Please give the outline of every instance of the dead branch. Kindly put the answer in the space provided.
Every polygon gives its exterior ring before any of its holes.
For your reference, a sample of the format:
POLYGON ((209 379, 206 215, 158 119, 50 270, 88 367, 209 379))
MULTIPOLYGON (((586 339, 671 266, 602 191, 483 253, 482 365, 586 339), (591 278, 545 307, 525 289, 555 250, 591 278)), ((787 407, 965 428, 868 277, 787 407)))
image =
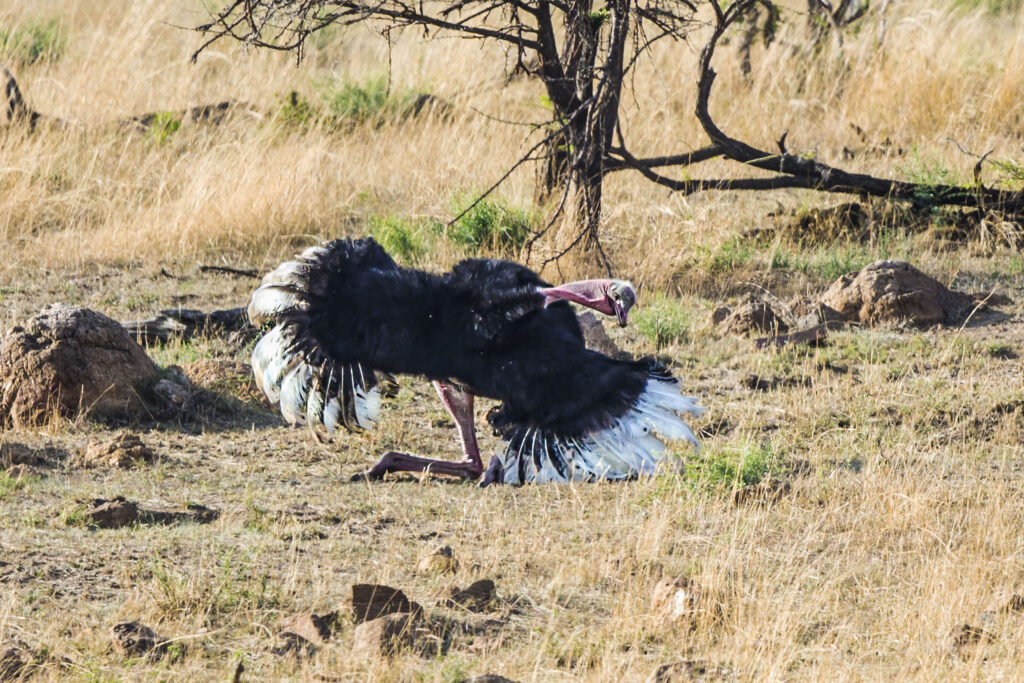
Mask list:
POLYGON ((226 266, 206 265, 201 265, 199 268, 200 272, 214 272, 223 273, 245 277, 258 279, 259 277, 258 272, 253 269, 238 269, 226 266))

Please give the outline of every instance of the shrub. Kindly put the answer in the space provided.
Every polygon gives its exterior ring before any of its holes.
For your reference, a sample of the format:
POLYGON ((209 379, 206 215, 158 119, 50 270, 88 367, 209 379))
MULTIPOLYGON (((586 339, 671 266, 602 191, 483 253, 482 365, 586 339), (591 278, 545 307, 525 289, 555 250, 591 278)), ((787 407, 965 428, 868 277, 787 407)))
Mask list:
POLYGON ((411 91, 396 93, 390 91, 387 77, 378 77, 362 84, 331 82, 325 85, 322 97, 329 113, 339 122, 358 124, 370 122, 379 125, 389 120, 399 118, 407 113, 419 94, 411 91))
POLYGON ((384 248, 393 257, 406 262, 415 262, 428 253, 431 236, 439 231, 441 226, 438 222, 427 219, 415 220, 396 215, 375 215, 369 219, 369 232, 384 248))
POLYGON ((54 61, 60 58, 66 48, 67 40, 58 19, 53 18, 43 21, 32 21, 11 29, 0 29, 0 53, 6 59, 22 65, 30 65, 42 61, 54 61))
POLYGON ((527 210, 510 206, 504 201, 484 199, 474 204, 464 196, 457 196, 453 202, 453 213, 458 214, 465 212, 448 230, 446 234, 447 238, 456 244, 475 250, 486 248, 501 250, 515 250, 521 248, 532 233, 536 223, 535 215, 527 210))

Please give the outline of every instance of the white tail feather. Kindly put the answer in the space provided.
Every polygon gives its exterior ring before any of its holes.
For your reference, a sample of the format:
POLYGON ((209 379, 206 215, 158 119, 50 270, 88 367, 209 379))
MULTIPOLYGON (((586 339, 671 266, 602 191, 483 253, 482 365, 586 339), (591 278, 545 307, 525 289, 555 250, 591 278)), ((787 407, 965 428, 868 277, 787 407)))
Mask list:
POLYGON ((533 455, 537 448, 544 449, 544 437, 537 429, 522 438, 517 449, 508 448, 502 456, 503 482, 512 484, 581 481, 597 479, 618 480, 655 474, 661 465, 670 455, 662 439, 669 441, 686 440, 699 448, 698 441, 691 429, 676 413, 686 413, 699 417, 704 412, 695 399, 681 395, 674 383, 650 378, 644 391, 636 401, 632 409, 610 426, 570 440, 554 440, 567 466, 564 476, 555 468, 547 455, 543 456, 541 467, 537 468, 533 455))

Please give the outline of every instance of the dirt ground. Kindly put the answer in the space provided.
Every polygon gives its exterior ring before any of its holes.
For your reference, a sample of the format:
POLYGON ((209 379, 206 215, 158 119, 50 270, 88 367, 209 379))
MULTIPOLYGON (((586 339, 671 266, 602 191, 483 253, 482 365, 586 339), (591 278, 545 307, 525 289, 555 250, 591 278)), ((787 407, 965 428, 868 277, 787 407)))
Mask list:
MULTIPOLYGON (((965 328, 838 330, 822 347, 756 351, 750 339, 721 335, 704 318, 714 302, 691 298, 680 304, 695 314, 689 334, 660 352, 706 406, 702 458, 680 451, 689 468, 772 456, 773 493, 745 498, 734 493, 744 482, 683 474, 624 484, 480 489, 468 483, 404 476, 373 484, 348 482, 387 448, 456 458, 457 435, 426 382, 402 377, 400 394, 386 405, 379 430, 319 445, 305 430, 288 428, 267 406, 225 384, 181 417, 120 425, 79 420, 36 431, 8 431, 1 436, 4 458, 29 465, 0 487, 0 632, 34 653, 29 671, 46 679, 227 679, 241 663, 245 680, 296 679, 458 680, 491 671, 518 680, 644 680, 663 665, 688 661, 689 670, 720 679, 1014 676, 1024 642, 1024 617, 1007 606, 1024 587, 1020 453, 1024 426, 1020 304, 978 314, 965 328), (351 586, 361 582, 391 584, 426 606, 434 627, 427 651, 406 651, 391 659, 352 657, 351 586), (120 495, 147 508, 200 504, 220 512, 211 523, 136 524, 122 529, 91 529, 82 515, 92 500, 120 495), (156 463, 129 469, 83 469, 77 459, 90 442, 128 430, 158 453, 156 463), (343 610, 330 641, 309 654, 278 654, 280 623, 293 613, 343 610), (664 576, 687 575, 701 590, 696 614, 676 623, 650 609, 652 587, 664 576), (136 619, 173 642, 164 656, 125 657, 113 648, 112 625, 136 619), (450 591, 484 577, 497 583, 497 597, 481 615, 441 606, 450 591), (450 545, 459 567, 452 573, 417 568, 438 545, 450 545), (748 373, 784 381, 768 392, 747 388, 748 373)), ((71 301, 128 320, 171 305, 232 306, 243 302, 252 280, 170 266, 98 268, 81 275, 50 273, 3 287, 7 325, 53 300, 71 301)), ((208 358, 247 360, 249 345, 211 337, 149 349, 162 366, 208 358)), ((651 342, 634 330, 607 327, 614 340, 628 352, 652 352, 651 342)), ((989 281, 1016 301, 1024 301, 1019 281, 989 281)), ((486 405, 477 411, 485 454, 497 448, 483 421, 486 405)))

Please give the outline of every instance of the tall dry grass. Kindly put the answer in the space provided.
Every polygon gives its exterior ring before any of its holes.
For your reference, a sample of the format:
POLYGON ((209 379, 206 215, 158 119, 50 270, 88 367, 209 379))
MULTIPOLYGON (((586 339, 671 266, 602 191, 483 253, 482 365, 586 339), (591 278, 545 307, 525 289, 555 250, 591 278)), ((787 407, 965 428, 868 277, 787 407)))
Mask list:
MULTIPOLYGON (((68 129, 4 135, 0 234, 14 261, 75 264, 146 259, 194 260, 204 253, 227 251, 244 260, 266 266, 298 243, 359 230, 361 218, 376 212, 450 219, 452 194, 487 187, 522 153, 529 131, 488 117, 537 122, 546 116, 539 84, 521 81, 503 87, 507 55, 497 46, 447 38, 428 40, 411 30, 389 46, 367 26, 332 33, 318 41, 298 67, 290 56, 217 44, 192 65, 187 59, 200 37, 186 30, 205 16, 199 3, 183 7, 159 2, 16 2, 0 11, 4 26, 58 16, 68 41, 62 58, 16 69, 18 78, 36 110, 74 122, 68 129), (294 89, 315 102, 326 78, 360 82, 388 72, 394 89, 431 92, 455 104, 454 115, 334 132, 321 128, 290 132, 268 122, 267 115, 294 89), (254 104, 260 114, 239 114, 225 127, 184 128, 163 142, 109 125, 118 118, 228 99, 254 104)), ((992 149, 994 158, 1020 158, 1023 72, 1018 66, 1024 44, 1021 13, 997 15, 927 1, 893 8, 884 49, 879 49, 875 24, 846 39, 847 73, 834 52, 813 60, 798 50, 801 30, 786 31, 769 50, 757 49, 752 85, 743 84, 732 47, 720 48, 713 111, 724 130, 767 148, 787 129, 790 148, 861 171, 928 181, 933 174, 967 182, 975 160, 962 154, 949 138, 978 153, 992 149), (889 139, 906 153, 900 157, 867 156, 844 162, 842 148, 861 146, 850 124, 860 126, 874 143, 889 139)), ((830 198, 802 192, 677 197, 628 172, 612 176, 605 201, 605 238, 619 267, 644 281, 663 285, 673 279, 699 244, 716 245, 740 227, 758 222, 770 207, 826 203, 830 198)), ((706 143, 692 116, 698 31, 690 44, 664 43, 639 64, 625 108, 625 131, 635 153, 677 152, 706 143)), ((514 203, 527 205, 532 195, 532 169, 525 168, 511 177, 500 192, 514 203)), ((686 173, 713 176, 744 174, 732 163, 712 162, 686 173)), ((803 19, 791 8, 786 20, 798 28, 803 19)))

